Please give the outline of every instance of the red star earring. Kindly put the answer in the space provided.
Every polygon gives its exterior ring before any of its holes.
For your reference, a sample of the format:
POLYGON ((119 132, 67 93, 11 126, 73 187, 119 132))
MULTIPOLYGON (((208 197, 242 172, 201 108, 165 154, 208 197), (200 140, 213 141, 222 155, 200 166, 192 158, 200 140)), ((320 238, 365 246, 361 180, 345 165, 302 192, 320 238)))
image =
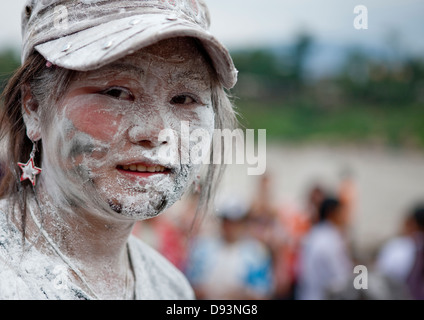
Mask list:
POLYGON ((23 181, 27 179, 31 181, 32 185, 35 186, 36 182, 36 176, 41 173, 42 169, 35 166, 34 161, 35 154, 36 150, 36 143, 33 142, 33 147, 32 151, 30 155, 30 158, 27 163, 24 163, 18 162, 18 166, 22 169, 22 174, 19 181, 23 181))

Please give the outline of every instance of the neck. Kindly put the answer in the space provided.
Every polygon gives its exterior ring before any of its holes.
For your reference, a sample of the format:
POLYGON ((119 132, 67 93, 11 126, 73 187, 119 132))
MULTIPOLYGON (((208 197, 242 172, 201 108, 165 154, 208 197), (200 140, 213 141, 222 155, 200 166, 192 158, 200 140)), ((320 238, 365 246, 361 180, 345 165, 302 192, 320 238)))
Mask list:
MULTIPOLYGON (((77 268, 72 273, 80 272, 85 279, 78 279, 88 282, 97 295, 107 292, 113 294, 113 287, 116 287, 115 293, 122 292, 122 283, 127 280, 129 264, 128 259, 127 242, 132 230, 134 222, 115 219, 85 210, 79 207, 65 210, 54 205, 40 184, 39 196, 43 194, 30 203, 32 214, 28 226, 29 231, 34 230, 33 234, 36 235, 40 226, 44 232, 44 236, 39 244, 40 248, 45 248, 53 255, 64 256, 71 264, 70 269, 77 268)), ((106 298, 115 298, 109 296, 106 298)))

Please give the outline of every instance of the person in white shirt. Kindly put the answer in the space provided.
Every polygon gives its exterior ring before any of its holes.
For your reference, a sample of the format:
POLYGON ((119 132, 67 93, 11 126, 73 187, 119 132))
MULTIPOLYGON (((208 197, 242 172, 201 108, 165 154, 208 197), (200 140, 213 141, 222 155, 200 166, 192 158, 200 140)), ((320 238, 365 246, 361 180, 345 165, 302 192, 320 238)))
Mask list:
POLYGON ((301 248, 299 264, 299 275, 296 292, 296 299, 301 300, 321 300, 326 299, 329 292, 339 286, 344 286, 352 276, 353 272, 353 264, 346 242, 344 232, 348 223, 347 217, 339 200, 335 198, 325 198, 322 202, 319 209, 319 223, 315 224, 305 238, 301 248))

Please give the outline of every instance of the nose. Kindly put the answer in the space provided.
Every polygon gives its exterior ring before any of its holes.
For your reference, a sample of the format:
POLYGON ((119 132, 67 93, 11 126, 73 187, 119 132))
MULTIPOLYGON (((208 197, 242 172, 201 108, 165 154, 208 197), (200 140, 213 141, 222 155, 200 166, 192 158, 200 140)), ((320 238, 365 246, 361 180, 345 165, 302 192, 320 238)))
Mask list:
POLYGON ((160 133, 164 128, 163 122, 159 126, 157 122, 150 122, 141 123, 133 125, 128 131, 128 136, 131 143, 135 144, 140 145, 146 148, 153 148, 158 147, 162 145, 167 144, 167 140, 162 139, 160 133))

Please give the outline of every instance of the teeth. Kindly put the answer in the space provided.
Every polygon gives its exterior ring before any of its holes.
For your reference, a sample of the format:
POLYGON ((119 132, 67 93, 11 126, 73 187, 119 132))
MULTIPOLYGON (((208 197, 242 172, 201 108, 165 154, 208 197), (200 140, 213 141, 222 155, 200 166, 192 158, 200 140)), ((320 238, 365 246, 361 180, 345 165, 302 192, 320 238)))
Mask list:
POLYGON ((148 167, 138 164, 140 165, 129 165, 131 166, 126 165, 122 166, 123 170, 131 171, 136 172, 147 172, 151 173, 158 172, 163 172, 167 169, 165 167, 161 166, 156 166, 148 167))
POLYGON ((141 172, 145 172, 146 171, 146 167, 142 165, 137 165, 137 171, 141 172))

